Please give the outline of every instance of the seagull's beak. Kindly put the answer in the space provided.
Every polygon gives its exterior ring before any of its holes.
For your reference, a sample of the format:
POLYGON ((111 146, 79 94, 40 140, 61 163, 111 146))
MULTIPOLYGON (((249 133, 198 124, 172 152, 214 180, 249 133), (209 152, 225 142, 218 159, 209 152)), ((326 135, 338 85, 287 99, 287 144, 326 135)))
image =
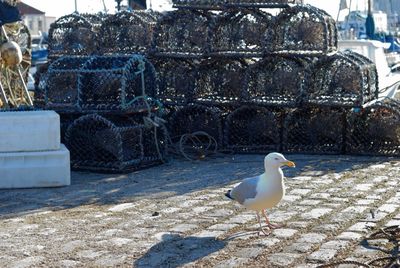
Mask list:
POLYGON ((291 161, 286 161, 281 164, 285 165, 289 167, 293 167, 294 168, 295 167, 295 163, 291 161))

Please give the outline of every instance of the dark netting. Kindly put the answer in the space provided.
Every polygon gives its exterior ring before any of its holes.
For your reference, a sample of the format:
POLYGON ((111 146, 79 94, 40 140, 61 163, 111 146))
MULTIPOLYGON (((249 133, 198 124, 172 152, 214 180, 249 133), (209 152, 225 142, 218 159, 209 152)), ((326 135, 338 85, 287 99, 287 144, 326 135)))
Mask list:
POLYGON ((41 75, 41 79, 39 84, 40 92, 44 92, 44 97, 45 107, 61 111, 115 111, 136 112, 148 108, 143 96, 154 97, 156 89, 155 74, 155 70, 151 63, 141 56, 137 55, 132 55, 128 56, 103 56, 81 57, 73 56, 60 58, 52 63, 45 74, 41 75))
POLYGON ((262 8, 281 8, 288 7, 290 3, 291 4, 301 4, 303 0, 226 0, 225 6, 228 7, 241 7, 262 8))
POLYGON ((173 6, 175 8, 197 9, 202 9, 219 10, 223 8, 226 1, 224 0, 172 0, 173 6))
MULTIPOLYGON (((211 108, 200 105, 187 105, 182 108, 177 110, 170 118, 168 124, 171 137, 173 143, 178 143, 183 135, 192 134, 198 132, 205 132, 216 140, 218 144, 222 144, 222 133, 221 112, 216 108, 211 108)), ((208 139, 203 142, 208 143, 208 139)))
POLYGON ((350 112, 348 114, 347 118, 348 130, 346 134, 346 152, 353 154, 384 155, 391 155, 400 156, 400 103, 394 100, 387 100, 389 101, 377 102, 363 109, 354 109, 350 112))
POLYGON ((82 69, 78 87, 80 107, 84 110, 135 110, 137 105, 143 104, 135 97, 142 96, 143 85, 142 84, 142 75, 144 71, 144 64, 143 57, 135 56, 98 56, 88 61, 82 69))
MULTIPOLYGON (((145 126, 128 117, 123 115, 107 116, 101 116, 97 114, 89 114, 81 117, 76 120, 69 126, 65 137, 67 146, 71 153, 71 164, 73 169, 84 169, 96 171, 121 172, 125 172, 135 170, 152 165, 161 162, 160 156, 156 156, 154 147, 155 139, 151 139, 152 134, 144 133, 147 131, 145 126)), ((165 146, 158 146, 160 155, 164 155, 165 146)), ((162 141, 165 145, 165 140, 160 134, 158 142, 162 141)))
POLYGON ((49 58, 54 58, 66 55, 89 55, 95 53, 98 46, 97 42, 99 38, 97 34, 100 25, 101 17, 94 15, 84 15, 73 13, 74 14, 67 15, 60 18, 58 20, 51 24, 49 31, 49 39, 48 44, 49 54, 49 58))
POLYGON ((378 87, 376 68, 372 62, 361 56, 355 53, 349 52, 339 52, 333 55, 319 58, 312 68, 312 73, 308 81, 309 84, 307 93, 303 102, 321 105, 347 106, 351 107, 356 106, 360 106, 369 101, 377 97, 378 87))
POLYGON ((66 144, 66 138, 65 140, 66 133, 70 125, 77 119, 83 115, 80 113, 62 113, 58 112, 58 113, 60 116, 60 133, 61 143, 66 144))
POLYGON ((151 60, 153 63, 157 73, 157 78, 158 90, 156 96, 160 101, 167 105, 182 105, 191 102, 193 99, 193 93, 195 86, 195 79, 197 75, 197 65, 193 60, 189 59, 160 58, 155 58, 151 60))
POLYGON ((303 55, 323 55, 337 50, 337 31, 334 19, 324 11, 308 5, 297 5, 285 9, 276 17, 274 25, 270 30, 266 32, 265 39, 266 53, 287 53, 303 55))
POLYGON ((323 108, 312 107, 308 108, 301 108, 289 110, 283 125, 283 151, 293 153, 344 153, 344 141, 343 139, 345 126, 344 111, 338 108, 323 108))
POLYGON ((78 95, 78 89, 79 71, 90 58, 91 57, 62 57, 52 62, 47 68, 46 64, 41 70, 40 76, 36 78, 39 79, 37 92, 38 94, 38 102, 44 101, 43 106, 49 109, 53 109, 57 111, 70 111, 79 110, 78 95))
POLYGON ((251 103, 282 107, 287 106, 296 106, 300 103, 303 92, 305 88, 305 83, 304 85, 306 75, 309 71, 307 61, 303 59, 292 57, 268 56, 248 68, 244 85, 243 91, 247 101, 251 103))
POLYGON ((281 113, 273 110, 262 107, 254 106, 243 106, 230 113, 226 119, 224 133, 224 141, 226 148, 239 153, 265 153, 271 151, 279 151, 281 142, 281 113))
POLYGON ((215 105, 226 104, 236 104, 242 101, 242 95, 243 81, 245 76, 245 72, 248 65, 244 60, 240 60, 221 58, 212 59, 201 61, 196 82, 194 96, 195 102, 199 103, 215 105))
POLYGON ((265 33, 270 26, 271 28, 272 15, 256 9, 242 9, 238 10, 230 10, 219 15, 214 21, 211 28, 210 41, 210 55, 239 56, 261 57, 264 53, 263 38, 265 33))
POLYGON ((114 15, 110 15, 103 22, 100 28, 101 37, 98 41, 99 47, 99 53, 103 54, 122 53, 133 53, 144 52, 150 47, 154 28, 155 27, 158 13, 151 11, 134 11, 136 12, 121 11, 114 15))
POLYGON ((187 57, 195 56, 194 57, 205 55, 209 50, 208 40, 209 30, 209 21, 212 15, 210 12, 201 12, 189 10, 176 10, 164 14, 159 20, 155 29, 153 40, 153 53, 158 56, 187 57))

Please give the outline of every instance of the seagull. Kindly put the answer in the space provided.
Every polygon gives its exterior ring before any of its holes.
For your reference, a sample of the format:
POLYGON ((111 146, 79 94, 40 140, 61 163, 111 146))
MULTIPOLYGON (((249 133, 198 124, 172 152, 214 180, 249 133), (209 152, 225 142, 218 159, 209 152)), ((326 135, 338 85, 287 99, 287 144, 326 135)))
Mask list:
POLYGON ((264 160, 265 172, 257 177, 246 178, 239 184, 225 194, 229 198, 238 202, 245 207, 256 212, 258 221, 260 226, 261 233, 266 235, 270 234, 263 230, 259 213, 261 212, 265 218, 267 226, 270 230, 281 227, 270 222, 265 211, 265 210, 273 207, 277 205, 285 195, 285 188, 283 179, 284 177, 281 167, 284 166, 295 167, 295 163, 286 159, 282 154, 274 152, 267 155, 264 160))

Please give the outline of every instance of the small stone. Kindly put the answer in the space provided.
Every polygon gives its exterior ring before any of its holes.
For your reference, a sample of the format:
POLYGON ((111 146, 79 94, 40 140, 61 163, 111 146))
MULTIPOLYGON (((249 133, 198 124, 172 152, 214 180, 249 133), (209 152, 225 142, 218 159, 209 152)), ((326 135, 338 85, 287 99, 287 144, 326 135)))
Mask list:
POLYGON ((160 213, 158 212, 153 212, 152 215, 152 217, 155 217, 160 215, 160 213))
POLYGON ((182 232, 182 233, 194 230, 195 229, 199 228, 199 226, 195 224, 180 224, 175 226, 169 231, 176 232, 182 232))
POLYGON ((337 250, 336 249, 332 249, 329 248, 325 249, 319 249, 319 250, 314 252, 307 257, 308 260, 312 261, 323 262, 327 262, 333 259, 337 252, 337 250))
POLYGON ((359 240, 363 235, 358 233, 352 232, 344 232, 342 233, 336 237, 337 239, 346 240, 359 240))
POLYGON ((302 217, 302 218, 307 219, 317 219, 331 212, 333 210, 329 208, 316 208, 318 209, 313 209, 309 212, 303 214, 302 217))
POLYGON ((301 235, 297 242, 310 243, 315 244, 323 242, 327 237, 327 236, 323 234, 313 233, 309 233, 301 235))
POLYGON ((268 266, 265 267, 284 266, 288 266, 290 267, 297 259, 301 257, 301 254, 289 253, 274 253, 276 254, 271 254, 268 258, 268 260, 271 264, 271 266, 266 265, 268 266))
POLYGON ((273 232, 274 236, 280 238, 289 238, 291 237, 298 232, 298 231, 294 229, 290 229, 278 228, 280 229, 275 229, 273 232))

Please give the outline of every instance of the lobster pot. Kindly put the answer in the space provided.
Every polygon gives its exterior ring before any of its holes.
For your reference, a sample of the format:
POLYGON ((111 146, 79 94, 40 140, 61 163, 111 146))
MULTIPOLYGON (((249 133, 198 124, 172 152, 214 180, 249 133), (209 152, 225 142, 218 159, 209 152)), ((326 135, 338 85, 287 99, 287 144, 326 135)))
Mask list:
POLYGON ((395 156, 400 156, 400 104, 394 100, 390 100, 385 102, 378 102, 364 109, 354 109, 348 114, 347 118, 348 130, 346 134, 346 152, 352 154, 380 155, 395 156))
POLYGON ((99 56, 92 59, 86 63, 80 73, 80 78, 78 88, 80 107, 84 110, 88 111, 93 110, 132 110, 136 105, 140 105, 136 98, 146 92, 141 77, 145 69, 145 63, 142 57, 136 55, 134 56, 99 56))
MULTIPOLYGON (((70 151, 72 168, 96 171, 117 172, 126 172, 136 170, 148 166, 150 161, 153 165, 155 159, 151 157, 153 153, 144 153, 149 150, 153 150, 154 145, 150 145, 145 133, 145 126, 125 116, 101 116, 97 114, 89 114, 76 119, 69 127, 66 133, 66 145, 70 151)), ((163 150, 162 145, 159 150, 163 150)), ((160 151, 163 155, 165 151, 160 151)))
POLYGON ((293 107, 299 104, 303 92, 306 84, 304 83, 308 68, 308 62, 303 59, 292 57, 269 56, 264 58, 260 61, 248 68, 243 88, 244 96, 246 96, 246 101, 253 104, 273 106, 284 107, 293 107))
POLYGON ((104 20, 100 28, 101 38, 99 38, 99 50, 101 54, 124 53, 135 53, 147 51, 151 46, 153 31, 156 24, 158 13, 154 12, 146 11, 141 12, 137 11, 133 12, 123 11, 109 16, 104 20))
POLYGON ((230 104, 236 104, 242 101, 243 97, 242 94, 243 82, 248 64, 241 60, 219 58, 202 61, 200 64, 196 81, 194 96, 195 102, 197 103, 213 105, 230 104))
POLYGON ((73 122, 83 115, 82 113, 72 113, 68 112, 66 113, 62 113, 58 112, 58 113, 60 117, 60 134, 61 142, 62 144, 66 144, 66 138, 65 140, 67 130, 73 122))
POLYGON ((324 55, 337 50, 337 28, 334 20, 329 14, 322 10, 308 5, 297 5, 285 9, 277 16, 274 24, 271 30, 267 31, 265 37, 265 45, 267 53, 295 54, 302 55, 324 55))
POLYGON ((223 9, 225 1, 223 0, 172 0, 173 6, 174 8, 195 9, 202 10, 200 9, 209 10, 218 10, 223 9))
POLYGON ((311 107, 309 108, 289 110, 284 121, 283 128, 283 151, 293 153, 315 153, 319 154, 332 153, 336 154, 343 153, 344 143, 344 138, 343 140, 345 126, 344 111, 339 109, 325 107, 321 108, 311 107))
POLYGON ((209 21, 212 15, 208 12, 200 12, 199 11, 186 10, 178 10, 165 13, 159 20, 155 28, 152 52, 157 56, 182 57, 199 57, 208 53, 209 49, 208 43, 209 27, 209 21))
POLYGON ((237 153, 266 153, 272 151, 279 151, 281 142, 281 120, 282 114, 281 112, 257 106, 242 106, 228 115, 226 119, 224 131, 224 143, 227 149, 232 150, 237 153))
POLYGON ((272 15, 256 9, 240 9, 225 12, 218 16, 211 27, 210 42, 210 55, 236 56, 253 57, 260 57, 264 54, 263 37, 268 28, 271 27, 272 15))
POLYGON ((228 7, 236 7, 257 8, 284 8, 289 6, 289 4, 301 4, 303 0, 226 0, 225 6, 228 7))
POLYGON ((353 52, 339 52, 334 55, 320 58, 313 66, 309 82, 308 91, 305 95, 304 103, 323 105, 349 107, 360 106, 376 98, 378 93, 378 84, 376 67, 371 61, 353 52))
POLYGON ((168 122, 169 130, 173 143, 179 142, 179 141, 183 135, 196 133, 197 132, 204 132, 212 137, 220 144, 222 144, 222 118, 220 110, 216 108, 210 108, 205 106, 199 105, 190 104, 178 110, 172 114, 168 122))
MULTIPOLYGON (((52 109, 59 112, 70 112, 79 110, 78 95, 78 91, 79 71, 91 57, 85 56, 81 57, 61 57, 51 63, 46 69, 45 65, 40 74, 37 77, 38 88, 37 89, 38 95, 43 101, 42 105, 47 109, 52 109)), ((39 98, 37 101, 40 102, 39 98)))
POLYGON ((67 15, 60 18, 51 24, 49 31, 49 38, 48 45, 49 53, 48 58, 55 58, 67 55, 89 55, 95 53, 98 46, 97 41, 101 38, 98 38, 97 33, 99 29, 101 18, 94 15, 82 15, 75 13, 67 15))
POLYGON ((197 64, 191 59, 167 58, 162 57, 152 59, 157 75, 157 88, 156 98, 158 99, 167 105, 182 105, 191 102, 193 99, 193 93, 195 85, 195 81, 197 74, 197 64))

